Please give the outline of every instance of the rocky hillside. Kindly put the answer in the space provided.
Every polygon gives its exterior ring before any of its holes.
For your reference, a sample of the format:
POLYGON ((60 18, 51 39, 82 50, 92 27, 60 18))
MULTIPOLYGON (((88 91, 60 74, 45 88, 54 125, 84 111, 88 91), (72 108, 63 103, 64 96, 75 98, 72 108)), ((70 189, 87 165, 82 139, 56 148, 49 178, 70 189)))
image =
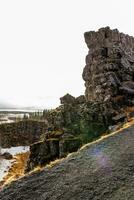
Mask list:
POLYGON ((61 106, 46 113, 46 119, 50 129, 42 135, 43 140, 42 142, 31 146, 31 152, 27 167, 28 171, 31 170, 38 165, 42 165, 54 159, 63 157, 68 153, 78 149, 81 145, 91 141, 99 137, 103 133, 107 131, 109 126, 113 127, 118 124, 127 121, 134 116, 134 38, 119 32, 118 29, 112 30, 108 27, 99 29, 97 32, 93 31, 85 32, 85 41, 89 49, 88 55, 86 57, 86 65, 83 71, 83 78, 85 82, 85 95, 76 98, 68 94, 60 98, 61 102, 61 106), (70 144, 74 142, 74 147, 70 144))
POLYGON ((134 200, 134 192, 133 188, 134 182, 134 158, 133 160, 134 152, 134 125, 128 128, 123 130, 118 133, 109 136, 103 139, 87 145, 77 153, 74 153, 63 160, 51 168, 47 168, 42 171, 29 175, 13 183, 4 189, 0 194, 0 199, 5 200, 13 199, 18 200, 64 200, 82 200, 80 199, 89 200, 127 200, 125 199, 134 200))
MULTIPOLYGON (((6 129, 0 126, 0 133, 3 138, 3 144, 12 145, 17 142, 20 144, 22 140, 30 144, 37 141, 30 146, 30 155, 27 163, 26 172, 28 172, 39 166, 42 167, 53 160, 65 157, 69 153, 76 151, 83 145, 98 139, 102 135, 118 129, 124 123, 130 120, 134 115, 134 38, 119 32, 117 29, 112 30, 108 27, 99 29, 97 32, 93 31, 85 32, 85 41, 89 49, 88 55, 86 57, 86 65, 83 71, 83 77, 86 89, 85 94, 76 98, 68 94, 60 98, 62 104, 55 109, 43 113, 44 119, 44 123, 40 125, 38 121, 29 123, 29 121, 21 122, 16 130, 15 126, 6 129), (14 133, 13 142, 11 133, 14 133)), ((134 126, 131 127, 116 134, 88 145, 77 153, 69 156, 54 167, 44 169, 43 171, 28 175, 7 187, 2 192, 0 197, 4 200, 11 199, 52 199, 73 199, 95 200, 120 199, 134 199, 133 186, 133 150, 134 143, 133 136, 134 126)))

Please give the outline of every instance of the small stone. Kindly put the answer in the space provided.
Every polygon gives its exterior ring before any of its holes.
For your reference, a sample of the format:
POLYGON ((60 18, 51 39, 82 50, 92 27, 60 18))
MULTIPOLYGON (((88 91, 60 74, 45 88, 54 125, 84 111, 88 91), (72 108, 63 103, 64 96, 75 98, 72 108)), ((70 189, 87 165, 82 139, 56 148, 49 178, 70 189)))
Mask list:
POLYGON ((2 157, 5 159, 9 160, 13 159, 13 156, 8 152, 6 152, 2 154, 2 157))

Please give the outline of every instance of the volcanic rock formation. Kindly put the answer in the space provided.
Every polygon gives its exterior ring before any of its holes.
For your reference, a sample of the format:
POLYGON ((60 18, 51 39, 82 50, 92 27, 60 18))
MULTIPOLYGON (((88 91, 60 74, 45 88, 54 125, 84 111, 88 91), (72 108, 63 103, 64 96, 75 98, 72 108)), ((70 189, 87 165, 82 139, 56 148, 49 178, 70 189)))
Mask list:
POLYGON ((119 32, 118 29, 112 30, 108 27, 97 30, 97 32, 93 31, 85 33, 85 40, 90 52, 86 57, 86 65, 83 72, 83 78, 85 81, 86 90, 84 95, 76 98, 68 94, 60 98, 62 105, 48 113, 46 117, 49 125, 48 132, 45 132, 42 136, 44 140, 31 146, 31 154, 28 162, 27 171, 31 170, 38 165, 46 163, 54 159, 62 157, 68 153, 77 150, 81 145, 91 141, 98 137, 108 129, 108 126, 117 124, 128 120, 128 116, 133 115, 134 111, 133 107, 134 103, 134 38, 119 32), (76 144, 72 147, 72 143, 76 144))
MULTIPOLYGON (((106 131, 110 125, 117 125, 118 123, 127 121, 130 117, 134 117, 134 38, 119 32, 117 29, 111 31, 109 27, 98 29, 98 32, 93 31, 85 33, 85 40, 89 50, 86 60, 86 65, 83 72, 83 76, 86 88, 85 95, 76 98, 68 94, 61 98, 61 105, 57 108, 45 113, 45 121, 48 127, 41 129, 42 133, 37 131, 40 141, 30 146, 30 156, 27 165, 26 171, 33 170, 36 166, 45 164, 57 158, 63 157, 70 152, 77 151, 81 145, 92 141, 106 131)), ((40 172, 36 172, 21 179, 7 187, 0 195, 0 198, 4 200, 13 199, 39 199, 49 199, 54 200, 58 199, 73 200, 88 199, 97 200, 134 199, 133 184, 133 150, 134 145, 133 134, 134 126, 131 127, 116 134, 88 145, 76 153, 68 157, 52 168, 47 168, 40 172)))
POLYGON ((2 124, 0 126, 0 139, 1 147, 6 148, 18 146, 28 146, 33 143, 38 141, 40 139, 40 135, 47 130, 47 124, 46 126, 45 122, 42 122, 31 120, 26 120, 17 122, 12 123, 2 124))
MULTIPOLYGON (((83 79, 85 80, 86 92, 86 97, 87 101, 97 101, 101 102, 112 101, 113 97, 117 97, 119 94, 124 96, 124 92, 128 95, 134 95, 134 38, 129 36, 122 33, 119 33, 117 29, 112 30, 108 27, 99 29, 100 30, 96 32, 93 31, 85 33, 85 40, 87 45, 89 49, 89 52, 86 58, 86 66, 83 72, 83 79)), ((129 97, 129 101, 131 102, 129 97)))

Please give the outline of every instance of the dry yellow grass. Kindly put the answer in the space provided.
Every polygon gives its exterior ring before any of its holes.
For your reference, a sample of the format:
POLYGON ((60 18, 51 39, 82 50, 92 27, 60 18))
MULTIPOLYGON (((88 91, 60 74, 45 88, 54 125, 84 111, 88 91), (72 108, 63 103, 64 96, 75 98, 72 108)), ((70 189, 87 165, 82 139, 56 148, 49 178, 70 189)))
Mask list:
POLYGON ((29 152, 24 153, 18 154, 14 157, 15 162, 14 162, 9 170, 8 174, 5 176, 3 180, 0 184, 0 185, 4 185, 8 184, 17 179, 23 176, 24 174, 26 163, 28 159, 29 155, 29 152))

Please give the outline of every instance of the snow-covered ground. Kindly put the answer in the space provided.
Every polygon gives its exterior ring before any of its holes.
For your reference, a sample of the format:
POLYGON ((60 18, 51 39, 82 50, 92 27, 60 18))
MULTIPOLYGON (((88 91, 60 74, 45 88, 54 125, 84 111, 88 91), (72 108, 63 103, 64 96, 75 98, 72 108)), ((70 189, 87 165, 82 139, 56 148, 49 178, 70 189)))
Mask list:
POLYGON ((10 160, 0 159, 0 180, 1 182, 4 177, 8 172, 8 171, 10 168, 12 164, 13 160, 10 160))
MULTIPOLYGON (((9 170, 11 166, 14 161, 14 159, 10 160, 0 159, 0 180, 1 182, 5 175, 8 174, 8 170, 9 170)), ((27 146, 23 147, 25 146, 21 146, 17 147, 5 148, 1 149, 1 153, 3 154, 4 152, 8 152, 14 156, 17 154, 22 153, 28 152, 29 151, 29 147, 27 146)))
POLYGON ((3 154, 3 153, 7 152, 13 155, 13 156, 20 153, 24 153, 29 151, 29 146, 18 146, 18 147, 4 148, 1 149, 1 153, 3 154))

